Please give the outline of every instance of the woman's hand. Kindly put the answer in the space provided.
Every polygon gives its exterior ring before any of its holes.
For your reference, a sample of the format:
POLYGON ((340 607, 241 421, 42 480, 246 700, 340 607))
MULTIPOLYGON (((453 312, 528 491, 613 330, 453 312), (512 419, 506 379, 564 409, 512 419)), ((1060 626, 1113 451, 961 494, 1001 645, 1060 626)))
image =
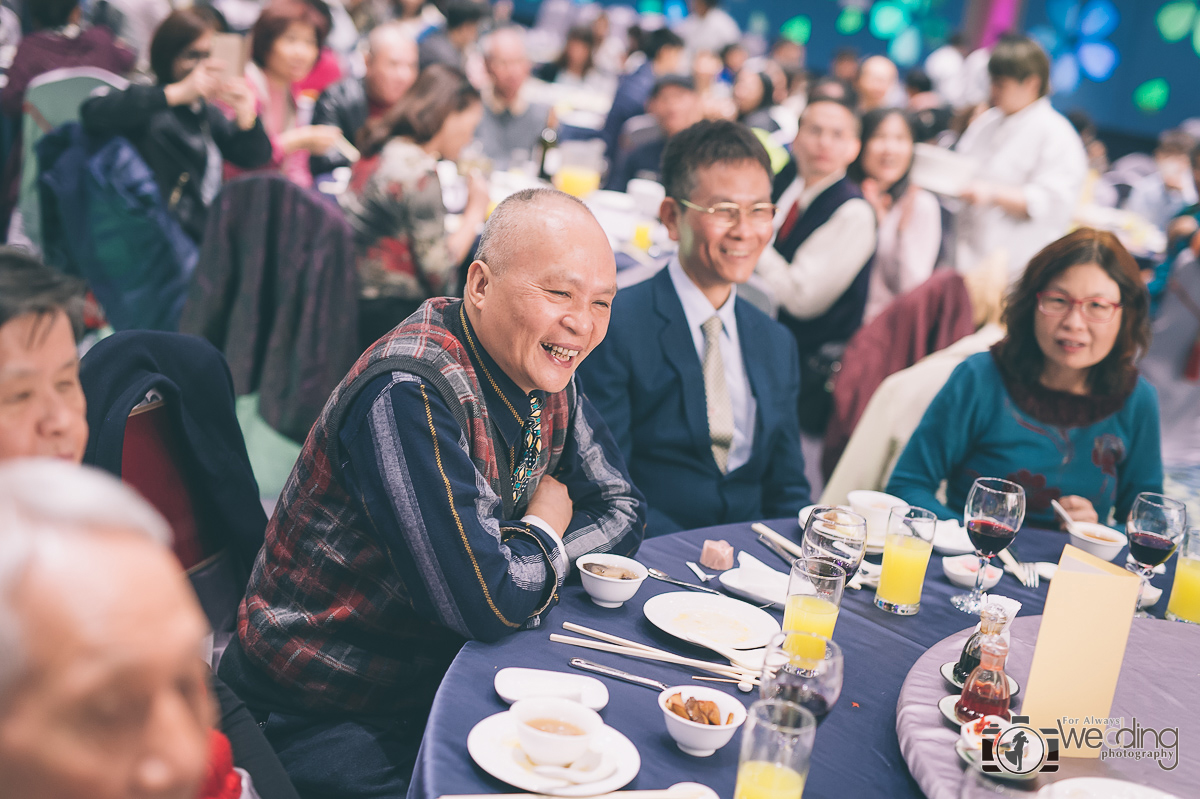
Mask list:
MULTIPOLYGON (((1058 501, 1073 521, 1095 523, 1099 521, 1097 512, 1091 502, 1086 498, 1075 495, 1062 496, 1058 501)), ((1065 524, 1060 522, 1060 526, 1065 527, 1065 524)))
POLYGON ((309 125, 284 132, 280 137, 280 142, 284 150, 289 153, 299 150, 303 150, 316 154, 322 154, 334 147, 341 135, 341 131, 338 127, 330 125, 309 125))
POLYGON ((877 221, 882 221, 892 207, 892 197, 883 190, 880 184, 876 179, 867 177, 862 181, 861 188, 863 196, 875 211, 877 221))
POLYGON ((213 64, 204 61, 198 65, 182 80, 167 86, 164 90, 169 106, 189 105, 199 99, 207 99, 219 90, 222 82, 219 73, 213 64))
POLYGON ((235 114, 236 123, 241 130, 248 130, 254 126, 257 116, 256 99, 247 81, 242 78, 235 78, 226 81, 221 87, 219 97, 232 108, 235 114))

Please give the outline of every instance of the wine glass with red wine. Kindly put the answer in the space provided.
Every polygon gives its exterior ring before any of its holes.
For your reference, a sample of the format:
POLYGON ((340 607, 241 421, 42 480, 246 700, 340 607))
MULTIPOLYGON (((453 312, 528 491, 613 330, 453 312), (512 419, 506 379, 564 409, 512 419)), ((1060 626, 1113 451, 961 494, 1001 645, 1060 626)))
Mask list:
MULTIPOLYGON (((1137 608, 1140 608, 1142 595, 1155 567, 1166 562, 1175 551, 1186 528, 1186 508, 1183 503, 1160 494, 1144 492, 1135 497, 1126 526, 1128 535, 1130 553, 1137 565, 1126 567, 1141 574, 1142 580, 1139 590, 1137 608)), ((1135 617, 1150 618, 1150 614, 1137 610, 1135 617)))
POLYGON ((987 566, 991 557, 1007 547, 1014 539, 1024 519, 1026 498, 1024 490, 1020 485, 1004 479, 983 477, 976 479, 968 495, 964 510, 964 516, 967 532, 979 559, 979 567, 974 588, 969 594, 962 594, 952 597, 951 602, 956 609, 971 614, 978 614, 981 607, 982 584, 987 566))

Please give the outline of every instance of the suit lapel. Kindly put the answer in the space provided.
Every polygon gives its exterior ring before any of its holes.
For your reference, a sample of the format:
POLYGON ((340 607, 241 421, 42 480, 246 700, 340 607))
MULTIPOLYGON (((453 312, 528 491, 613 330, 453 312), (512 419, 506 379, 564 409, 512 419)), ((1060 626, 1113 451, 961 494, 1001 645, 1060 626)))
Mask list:
MULTIPOLYGON (((711 461, 711 439, 708 427, 704 380, 701 365, 682 305, 676 293, 667 269, 663 268, 654 278, 655 309, 664 323, 659 337, 664 355, 679 376, 683 398, 685 419, 698 453, 707 454, 711 461)), ((716 462, 712 461, 715 470, 716 462)))

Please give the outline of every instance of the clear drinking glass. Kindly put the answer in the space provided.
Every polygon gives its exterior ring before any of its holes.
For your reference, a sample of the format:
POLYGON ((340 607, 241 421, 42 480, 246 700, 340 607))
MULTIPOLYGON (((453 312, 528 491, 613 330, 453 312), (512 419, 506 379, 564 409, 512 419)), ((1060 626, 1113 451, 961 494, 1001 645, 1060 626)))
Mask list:
POLYGON ((854 576, 862 562, 867 540, 867 526, 865 518, 855 512, 833 507, 818 507, 810 514, 805 526, 802 544, 802 557, 830 560, 845 568, 847 582, 854 576))
POLYGON ((880 580, 875 595, 875 606, 898 615, 913 615, 918 612, 927 567, 930 556, 937 518, 935 514, 927 510, 910 506, 897 506, 890 510, 880 580))
POLYGON ((975 585, 971 593, 957 595, 951 598, 952 605, 958 610, 972 614, 979 614, 982 591, 981 587, 987 565, 991 557, 1005 548, 1013 541, 1024 519, 1026 499, 1024 490, 1020 485, 1004 479, 982 477, 976 479, 968 495, 964 510, 966 529, 980 562, 975 585))
POLYGON ((734 799, 796 799, 802 795, 810 763, 816 728, 816 721, 811 712, 798 704, 779 699, 761 699, 751 704, 744 727, 734 799))
MULTIPOLYGON (((1126 566, 1130 570, 1140 573, 1142 579, 1139 590, 1136 608, 1140 608, 1144 587, 1149 581, 1154 568, 1168 560, 1182 539, 1186 524, 1186 507, 1183 503, 1160 494, 1142 492, 1135 499, 1126 524, 1130 553, 1138 566, 1126 566)), ((1137 609, 1134 616, 1140 618, 1150 618, 1150 614, 1137 609)))
POLYGON ((1200 527, 1190 527, 1185 531, 1181 545, 1172 589, 1166 613, 1166 619, 1196 624, 1200 624, 1200 527))
POLYGON ((832 638, 846 581, 844 568, 833 561, 819 558, 801 558, 794 563, 791 569, 783 626, 784 631, 809 632, 828 638, 832 638))
POLYGON ((843 685, 843 654, 837 644, 822 636, 806 632, 783 632, 773 636, 766 650, 760 688, 760 697, 764 699, 777 698, 797 703, 811 712, 819 724, 838 701, 843 685))

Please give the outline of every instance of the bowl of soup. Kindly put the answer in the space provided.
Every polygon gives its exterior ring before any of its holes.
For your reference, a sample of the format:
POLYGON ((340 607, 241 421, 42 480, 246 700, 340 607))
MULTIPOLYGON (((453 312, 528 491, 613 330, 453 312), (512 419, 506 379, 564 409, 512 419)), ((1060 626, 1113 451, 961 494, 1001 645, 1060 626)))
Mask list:
POLYGON ((1076 522, 1072 524, 1073 530, 1069 532, 1072 545, 1106 561, 1113 561, 1126 545, 1127 541, 1126 536, 1120 532, 1101 524, 1088 522, 1076 522))
POLYGON ((596 605, 607 608, 617 608, 633 596, 648 575, 647 568, 637 561, 626 557, 609 554, 591 554, 582 556, 576 560, 576 566, 581 576, 583 587, 596 605))
POLYGON ((510 711, 514 716, 519 745, 530 761, 537 765, 566 766, 578 760, 588 749, 593 738, 604 726, 603 720, 596 712, 573 700, 550 697, 522 699, 511 705, 510 711))

